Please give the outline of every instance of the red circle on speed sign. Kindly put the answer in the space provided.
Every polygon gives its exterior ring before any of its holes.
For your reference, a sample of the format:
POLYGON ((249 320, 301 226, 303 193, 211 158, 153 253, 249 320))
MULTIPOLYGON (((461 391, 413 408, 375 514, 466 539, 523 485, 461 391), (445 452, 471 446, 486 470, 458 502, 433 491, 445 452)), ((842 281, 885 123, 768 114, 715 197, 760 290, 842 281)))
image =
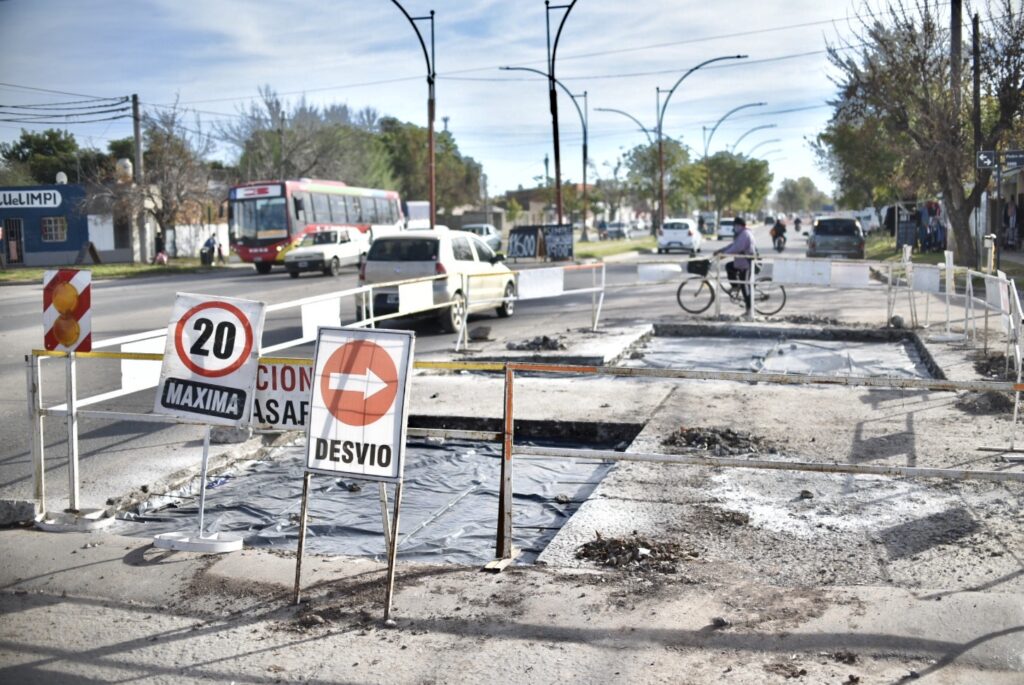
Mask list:
POLYGON ((212 301, 202 303, 188 310, 179 320, 175 330, 175 348, 180 360, 189 370, 204 377, 215 378, 227 375, 239 369, 248 359, 254 343, 252 328, 247 318, 240 309, 226 302, 212 301), (243 339, 240 346, 236 336, 240 329, 243 339), (185 345, 186 339, 190 344, 187 351, 185 345), (199 317, 204 311, 208 316, 199 317))
POLYGON ((345 344, 332 353, 322 368, 319 379, 321 397, 326 407, 336 419, 348 425, 359 427, 369 425, 388 413, 394 403, 398 388, 398 371, 391 356, 384 348, 369 340, 357 340, 345 344))

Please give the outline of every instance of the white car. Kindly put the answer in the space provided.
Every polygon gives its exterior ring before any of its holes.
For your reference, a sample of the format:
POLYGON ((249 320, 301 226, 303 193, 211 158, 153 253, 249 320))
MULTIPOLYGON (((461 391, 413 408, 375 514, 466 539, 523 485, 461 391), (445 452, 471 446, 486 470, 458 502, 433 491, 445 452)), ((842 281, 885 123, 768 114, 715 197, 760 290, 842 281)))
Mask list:
POLYGON ((727 238, 731 240, 735 235, 734 217, 723 217, 719 222, 717 233, 719 239, 727 238))
POLYGON ((657 246, 659 255, 674 250, 686 251, 694 255, 701 250, 702 242, 702 236, 698 230, 696 222, 688 219, 679 219, 667 218, 662 226, 658 231, 658 239, 657 246))
MULTIPOLYGON (((374 239, 360 272, 359 285, 369 285, 442 275, 447 277, 435 280, 433 286, 433 304, 438 305, 451 302, 451 306, 426 312, 436 314, 442 329, 452 332, 460 328, 466 312, 466 294, 463 290, 463 274, 469 275, 469 312, 496 309, 498 316, 507 317, 513 315, 516 290, 515 274, 503 263, 503 256, 497 254, 475 235, 462 231, 435 230, 410 232, 374 239)), ((399 312, 400 290, 398 284, 373 290, 373 312, 375 316, 399 312)), ((357 298, 356 317, 362 321, 369 313, 363 312, 357 298)))
POLYGON ((467 231, 476 235, 482 239, 490 248, 496 252, 500 251, 501 247, 501 233, 493 224, 465 224, 459 230, 467 231))
POLYGON ((329 276, 338 276, 342 266, 358 264, 368 251, 369 243, 367 235, 355 228, 329 228, 307 234, 296 247, 285 254, 284 264, 290 276, 296 279, 302 271, 318 271, 329 276))

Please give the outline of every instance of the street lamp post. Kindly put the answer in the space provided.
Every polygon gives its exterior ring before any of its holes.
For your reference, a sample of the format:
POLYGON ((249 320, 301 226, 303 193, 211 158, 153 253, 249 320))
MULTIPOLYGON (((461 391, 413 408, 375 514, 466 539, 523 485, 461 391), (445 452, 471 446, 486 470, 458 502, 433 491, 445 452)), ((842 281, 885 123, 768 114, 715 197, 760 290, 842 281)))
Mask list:
POLYGON ((755 150, 766 145, 774 143, 780 143, 781 139, 776 138, 774 139, 769 139, 761 142, 752 147, 747 154, 748 157, 752 157, 755 150))
POLYGON ((776 128, 777 124, 764 124, 766 125, 757 126, 750 129, 741 135, 731 147, 731 151, 735 154, 740 142, 750 134, 760 130, 776 128))
POLYGON ((435 69, 434 34, 434 19, 435 13, 432 9, 428 16, 412 17, 397 0, 392 0, 393 4, 398 8, 411 24, 421 45, 426 62, 427 70, 428 98, 428 163, 429 185, 430 219, 430 228, 433 229, 436 223, 436 166, 434 136, 435 112, 436 108, 435 89, 436 73, 435 69), (425 42, 416 22, 430 20, 430 49, 428 53, 425 42))
POLYGON ((548 61, 549 99, 553 130, 556 194, 557 214, 558 225, 562 223, 563 217, 563 209, 560 167, 560 153, 557 106, 557 93, 555 87, 555 62, 558 42, 566 20, 577 0, 572 0, 570 4, 550 6, 550 0, 545 0, 548 55, 548 61), (554 9, 566 9, 558 26, 553 46, 551 42, 550 27, 550 11, 554 9))
POLYGON ((651 131, 645 127, 643 125, 639 120, 629 113, 622 110, 610 108, 598 108, 594 111, 603 112, 611 112, 620 114, 632 120, 644 133, 647 138, 649 144, 653 144, 654 141, 651 134, 651 131))
MULTIPOLYGON (((582 159, 583 167, 582 173, 583 185, 583 224, 581 240, 588 240, 586 222, 588 208, 587 181, 588 143, 587 91, 578 96, 574 94, 558 79, 552 79, 571 99, 580 117, 583 137, 582 159), (575 99, 581 96, 584 100, 584 107, 582 111, 575 99)), ((514 67, 504 66, 498 68, 507 71, 525 71, 535 73, 547 77, 547 74, 539 70, 527 67, 514 67)))
MULTIPOLYGON (((708 132, 707 127, 702 127, 702 132, 707 132, 704 142, 704 161, 706 177, 706 199, 711 197, 711 179, 710 168, 708 165, 708 152, 711 140, 720 125, 729 117, 737 112, 747 108, 764 106, 768 103, 762 102, 756 102, 754 103, 748 103, 734 108, 725 113, 708 132)), ((710 203, 710 199, 705 200, 710 203)))
POLYGON ((732 55, 718 57, 707 60, 693 67, 683 74, 667 92, 664 101, 660 102, 661 89, 657 88, 658 103, 657 130, 659 153, 659 202, 660 206, 659 211, 660 220, 659 227, 663 225, 665 217, 665 185, 663 139, 663 126, 664 114, 671 98, 678 87, 689 75, 707 65, 720 61, 738 59, 745 59, 749 55, 732 55))

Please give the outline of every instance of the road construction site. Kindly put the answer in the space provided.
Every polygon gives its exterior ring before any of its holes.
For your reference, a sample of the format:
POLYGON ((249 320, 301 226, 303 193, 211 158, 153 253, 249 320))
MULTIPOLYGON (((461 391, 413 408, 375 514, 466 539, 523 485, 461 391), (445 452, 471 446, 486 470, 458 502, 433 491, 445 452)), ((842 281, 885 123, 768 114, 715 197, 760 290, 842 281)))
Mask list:
MULTIPOLYGON (((207 528, 244 536, 245 550, 215 557, 153 548, 152 534, 196 525, 196 469, 152 469, 132 487, 103 488, 104 474, 83 469, 83 499, 119 509, 118 520, 100 532, 45 533, 23 525, 0 531, 4 562, 0 571, 0 680, 15 682, 462 682, 484 678, 499 682, 627 682, 1017 683, 1024 668, 1022 489, 1012 389, 1019 362, 1007 357, 1012 330, 965 327, 958 309, 950 326, 893 326, 916 318, 902 292, 895 321, 885 293, 807 287, 778 316, 751 321, 733 316, 660 316, 647 322, 613 309, 598 329, 556 317, 523 331, 478 331, 464 350, 425 353, 411 380, 410 431, 414 432, 399 544, 392 627, 381 622, 386 562, 376 493, 349 480, 315 476, 300 604, 292 603, 304 436, 297 432, 259 434, 214 450, 207 528), (499 468, 508 394, 506 363, 530 365, 515 370, 511 562, 496 572, 480 572, 500 552, 499 468)), ((934 314, 945 306, 942 296, 927 293, 934 314)))

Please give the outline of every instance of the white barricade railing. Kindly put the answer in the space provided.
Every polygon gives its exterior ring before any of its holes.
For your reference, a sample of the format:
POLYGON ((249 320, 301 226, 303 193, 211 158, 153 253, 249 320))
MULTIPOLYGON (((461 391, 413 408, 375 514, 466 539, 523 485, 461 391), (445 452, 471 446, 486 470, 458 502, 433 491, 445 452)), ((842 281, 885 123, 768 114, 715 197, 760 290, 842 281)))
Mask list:
POLYGON ((466 278, 465 295, 467 315, 462 317, 462 324, 457 337, 455 350, 459 351, 461 347, 468 344, 468 312, 472 309, 499 307, 505 302, 548 298, 572 295, 591 294, 591 330, 597 330, 606 287, 606 268, 603 262, 576 264, 514 271, 514 293, 510 294, 503 292, 508 278, 506 274, 471 274, 466 278), (592 275, 590 287, 566 288, 566 274, 588 270, 592 275))

